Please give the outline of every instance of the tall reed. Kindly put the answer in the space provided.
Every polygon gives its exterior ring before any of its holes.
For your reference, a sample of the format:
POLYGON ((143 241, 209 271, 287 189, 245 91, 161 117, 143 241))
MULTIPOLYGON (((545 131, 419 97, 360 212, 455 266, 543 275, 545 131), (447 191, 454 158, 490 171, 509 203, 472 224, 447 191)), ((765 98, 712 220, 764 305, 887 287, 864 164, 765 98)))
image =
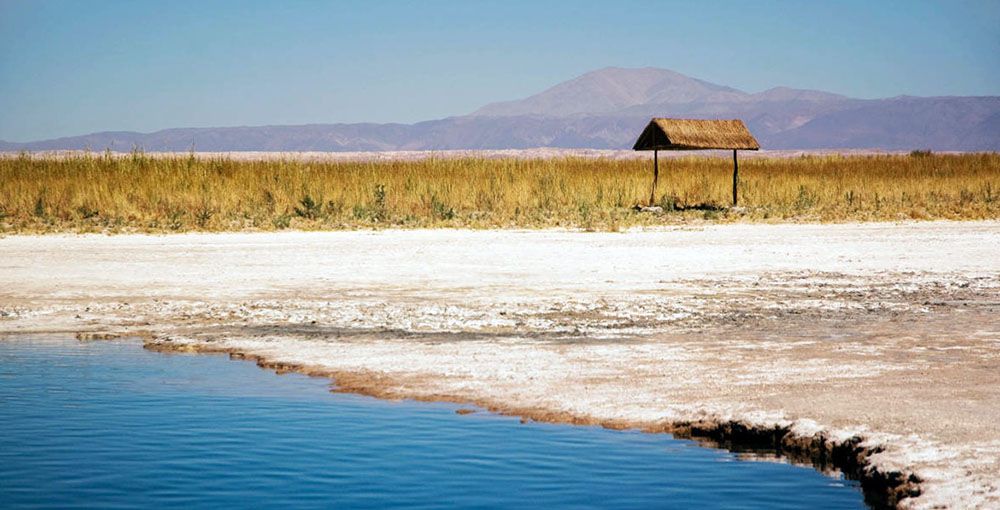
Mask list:
POLYGON ((152 157, 138 152, 123 158, 107 154, 50 158, 27 155, 0 158, 0 232, 146 232, 415 227, 522 228, 564 227, 605 230, 634 226, 706 221, 859 221, 913 219, 971 219, 1000 218, 1000 154, 937 155, 817 156, 745 159, 740 166, 740 209, 728 209, 731 192, 731 160, 696 156, 662 161, 657 201, 665 210, 662 214, 636 213, 631 207, 648 200, 651 172, 649 160, 571 159, 429 159, 414 161, 351 162, 310 162, 290 160, 243 161, 189 156, 152 157))

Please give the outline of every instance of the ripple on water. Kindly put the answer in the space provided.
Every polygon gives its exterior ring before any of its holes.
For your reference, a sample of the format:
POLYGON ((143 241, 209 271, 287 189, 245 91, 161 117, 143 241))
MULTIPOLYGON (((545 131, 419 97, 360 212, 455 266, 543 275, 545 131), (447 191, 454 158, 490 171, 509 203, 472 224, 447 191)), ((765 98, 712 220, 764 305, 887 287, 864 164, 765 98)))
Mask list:
POLYGON ((124 342, 79 343, 68 339, 36 338, 0 341, 0 507, 84 507, 293 505, 297 507, 373 508, 391 506, 414 508, 474 507, 643 508, 864 508, 858 484, 825 476, 811 469, 778 463, 741 461, 732 453, 704 448, 666 435, 547 424, 519 424, 518 419, 479 413, 459 417, 453 405, 381 401, 364 397, 329 393, 326 381, 292 374, 280 376, 221 356, 166 355, 142 350, 137 344, 124 342))

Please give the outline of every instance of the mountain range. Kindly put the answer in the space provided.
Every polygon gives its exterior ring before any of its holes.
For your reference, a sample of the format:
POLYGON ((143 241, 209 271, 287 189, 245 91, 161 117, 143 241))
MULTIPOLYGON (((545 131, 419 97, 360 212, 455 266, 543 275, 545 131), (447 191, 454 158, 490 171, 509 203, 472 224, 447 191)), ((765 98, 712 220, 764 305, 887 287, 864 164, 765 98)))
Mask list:
POLYGON ((903 96, 881 99, 858 99, 821 91, 778 87, 753 94, 657 68, 630 69, 611 67, 590 72, 520 100, 491 103, 467 115, 410 124, 315 124, 311 125, 167 129, 151 133, 105 132, 24 143, 0 142, 0 151, 80 149, 128 151, 137 146, 147 151, 362 151, 391 150, 510 149, 542 147, 628 149, 651 117, 718 118, 742 118, 765 149, 847 149, 1000 151, 1000 96, 960 97, 921 97, 903 96))

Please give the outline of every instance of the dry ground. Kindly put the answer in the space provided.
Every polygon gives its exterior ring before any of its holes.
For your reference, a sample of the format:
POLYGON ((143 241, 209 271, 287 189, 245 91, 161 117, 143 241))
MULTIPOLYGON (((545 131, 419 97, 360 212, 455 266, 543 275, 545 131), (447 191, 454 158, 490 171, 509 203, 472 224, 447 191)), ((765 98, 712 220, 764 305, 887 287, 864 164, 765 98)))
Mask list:
POLYGON ((84 236, 17 236, 0 239, 0 333, 59 332, 143 335, 151 349, 229 352, 259 360, 263 365, 333 376, 342 388, 386 397, 453 400, 539 419, 688 432, 719 424, 787 430, 798 440, 843 445, 860 438, 869 468, 882 476, 914 474, 922 495, 901 502, 911 508, 1000 506, 1000 222, 809 225, 725 225, 612 233, 429 230, 362 232, 84 236))

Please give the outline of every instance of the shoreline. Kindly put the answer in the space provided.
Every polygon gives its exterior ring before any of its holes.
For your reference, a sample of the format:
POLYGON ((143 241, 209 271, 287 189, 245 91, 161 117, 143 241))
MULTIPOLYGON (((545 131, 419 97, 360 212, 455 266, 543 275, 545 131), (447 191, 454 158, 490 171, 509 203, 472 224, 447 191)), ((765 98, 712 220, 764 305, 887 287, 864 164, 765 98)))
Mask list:
MULTIPOLYGON (((326 409, 328 413, 338 414, 338 402, 347 402, 348 406, 361 405, 374 413, 362 422, 353 421, 347 431, 358 430, 352 427, 379 431, 371 425, 377 423, 387 415, 391 418, 400 408, 412 410, 418 415, 442 413, 439 420, 456 421, 455 425, 441 429, 420 427, 408 421, 399 424, 404 426, 400 434, 404 439, 421 433, 436 437, 469 427, 474 430, 484 424, 493 423, 507 428, 512 440, 527 434, 537 435, 543 444, 548 444, 546 437, 557 443, 568 434, 578 437, 606 437, 605 445, 613 448, 602 453, 617 458, 619 462, 593 464, 593 457, 573 455, 564 459, 570 467, 579 462, 599 467, 600 474, 596 481, 606 481, 608 476, 628 480, 635 480, 624 473, 635 472, 631 455, 625 453, 630 445, 674 445, 665 449, 656 446, 656 454, 662 457, 659 461, 648 465, 644 473, 634 473, 640 476, 654 473, 670 487, 672 477, 663 479, 664 470, 679 469, 681 473, 688 472, 686 468, 699 469, 697 465, 686 465, 693 458, 707 458, 709 464, 716 465, 720 460, 744 465, 742 467, 720 466, 721 470, 735 468, 737 472, 758 472, 791 476, 791 480, 811 481, 809 487, 796 488, 803 493, 771 493, 774 488, 768 478, 761 479, 765 486, 749 488, 753 491, 762 490, 764 496, 781 498, 787 502, 800 498, 821 506, 827 501, 826 496, 835 497, 843 503, 850 503, 850 508, 873 508, 871 498, 866 505, 862 503, 864 495, 860 483, 829 466, 816 470, 809 463, 787 457, 765 448, 743 449, 728 448, 703 440, 685 440, 671 435, 649 436, 660 431, 621 430, 624 425, 614 427, 591 425, 576 426, 565 424, 554 427, 520 418, 523 427, 517 426, 518 418, 509 414, 491 412, 485 409, 444 402, 420 402, 412 400, 387 400, 350 392, 345 388, 336 386, 330 378, 316 375, 290 374, 287 367, 261 367, 232 361, 240 360, 240 356, 229 356, 180 353, 174 350, 159 352, 154 348, 144 349, 140 338, 132 337, 107 338, 100 340, 88 339, 88 335, 78 335, 82 338, 74 340, 73 336, 61 333, 7 337, 0 335, 0 348, 14 359, 24 359, 17 353, 30 353, 26 361, 38 365, 41 357, 68 356, 85 361, 87 370, 82 373, 74 371, 64 375, 77 383, 52 382, 48 376, 41 378, 50 382, 34 383, 30 387, 51 384, 66 388, 70 399, 115 400, 117 391, 106 383, 106 377, 119 377, 119 370, 125 368, 123 377, 134 383, 121 391, 155 392, 161 391, 161 387, 143 389, 146 385, 136 383, 135 379, 163 378, 162 370, 171 370, 188 374, 193 380, 182 385, 186 391, 189 383, 199 387, 203 384, 214 390, 232 388, 234 399, 253 398, 262 394, 298 402, 300 398, 326 409), (72 387, 97 390, 92 397, 89 391, 73 396, 72 387), (251 387, 258 387, 257 392, 244 392, 243 376, 247 378, 251 387), (290 383, 306 391, 307 395, 285 389, 290 383), (221 374, 244 374, 240 379, 235 380, 221 374), (110 370, 114 372, 93 380, 94 376, 110 370), (407 425, 416 426, 416 430, 407 430, 407 425), (677 458, 671 452, 676 449, 688 451, 676 451, 677 458), (781 464, 788 467, 778 467, 774 464, 781 464), (764 464, 758 468, 752 464, 764 464), (322 399, 325 392, 328 399, 322 399), (704 450, 695 453, 690 450, 704 450)), ((735 491, 733 499, 738 502, 749 495, 741 495, 740 481, 724 477, 697 477, 697 483, 705 483, 725 491, 735 491)), ((7 367, 23 377, 31 377, 37 368, 49 372, 48 363, 29 371, 22 365, 7 367)), ((242 429, 229 431, 228 427, 211 427, 206 432, 227 437, 239 435, 242 429)), ((309 447, 309 435, 298 434, 295 439, 304 443, 306 450, 300 453, 307 454, 316 446, 309 447)), ((463 436, 453 436, 461 440, 456 448, 465 456, 471 451, 464 442, 463 436)), ((145 416, 141 409, 130 407, 122 409, 126 420, 134 413, 145 416)), ((50 400, 44 395, 35 395, 36 406, 44 406, 50 400)), ((64 433, 71 429, 82 430, 79 423, 59 427, 64 433)), ((697 497, 711 498, 714 491, 704 492, 696 490, 697 497)), ((208 414, 201 423, 211 423, 213 410, 205 409, 208 414)), ((589 477, 574 477, 572 482, 586 484, 589 477)), ((31 449, 31 443, 25 445, 15 442, 14 448, 31 449)), ((288 420, 281 415, 266 414, 259 418, 267 420, 266 416, 277 416, 279 420, 288 420)), ((169 384, 162 391, 173 392, 178 389, 169 384)), ((338 433, 328 427, 332 424, 324 420, 323 429, 338 433)), ((170 435, 161 446, 170 449, 170 435)), ((53 368, 53 375, 62 378, 60 369, 53 368)), ((523 458, 509 455, 511 461, 518 463, 523 458)), ((751 498, 752 503, 761 506, 760 499, 751 498)), ((700 468, 714 473, 712 465, 700 468)), ((509 437, 505 434, 498 438, 502 443, 509 437)), ((95 434, 107 436, 106 431, 98 430, 95 434)), ((550 419, 545 423, 558 424, 558 420, 550 419)), ((644 458, 644 452, 634 452, 639 454, 638 461, 644 458)), ((176 402, 184 407, 186 398, 176 402)), ((274 407, 284 407, 284 403, 276 402, 274 407)), ((12 416, 17 423, 18 412, 12 416)), ((441 438, 455 446, 454 441, 441 438)), ((644 498, 655 503, 657 499, 644 498)), ((120 421, 117 427, 124 428, 120 421)), ((561 462, 553 467, 562 467, 561 462)), ((500 447, 506 450, 510 445, 500 447)), ((196 392, 191 397, 198 398, 196 392)), ((114 436, 107 439, 115 441, 114 436)), ((330 465, 322 461, 322 465, 330 465)))
POLYGON ((192 347, 153 339, 142 341, 144 349, 162 353, 225 354, 232 360, 254 362, 259 368, 280 374, 293 372, 308 376, 329 379, 334 385, 331 391, 355 394, 387 400, 412 400, 424 402, 442 402, 473 406, 491 413, 521 418, 522 422, 529 421, 577 426, 595 426, 616 430, 634 430, 652 434, 665 433, 681 439, 691 439, 703 447, 718 448, 737 453, 751 449, 771 451, 793 463, 811 467, 821 472, 832 468, 859 482, 868 505, 873 508, 896 508, 906 499, 920 496, 920 477, 907 470, 882 470, 871 458, 885 449, 862 435, 822 431, 812 434, 800 432, 796 422, 781 423, 706 418, 698 421, 652 422, 594 419, 569 413, 511 406, 487 400, 476 400, 460 395, 410 395, 387 390, 394 385, 373 374, 331 372, 320 367, 274 362, 252 354, 226 349, 216 350, 210 347, 192 347))

